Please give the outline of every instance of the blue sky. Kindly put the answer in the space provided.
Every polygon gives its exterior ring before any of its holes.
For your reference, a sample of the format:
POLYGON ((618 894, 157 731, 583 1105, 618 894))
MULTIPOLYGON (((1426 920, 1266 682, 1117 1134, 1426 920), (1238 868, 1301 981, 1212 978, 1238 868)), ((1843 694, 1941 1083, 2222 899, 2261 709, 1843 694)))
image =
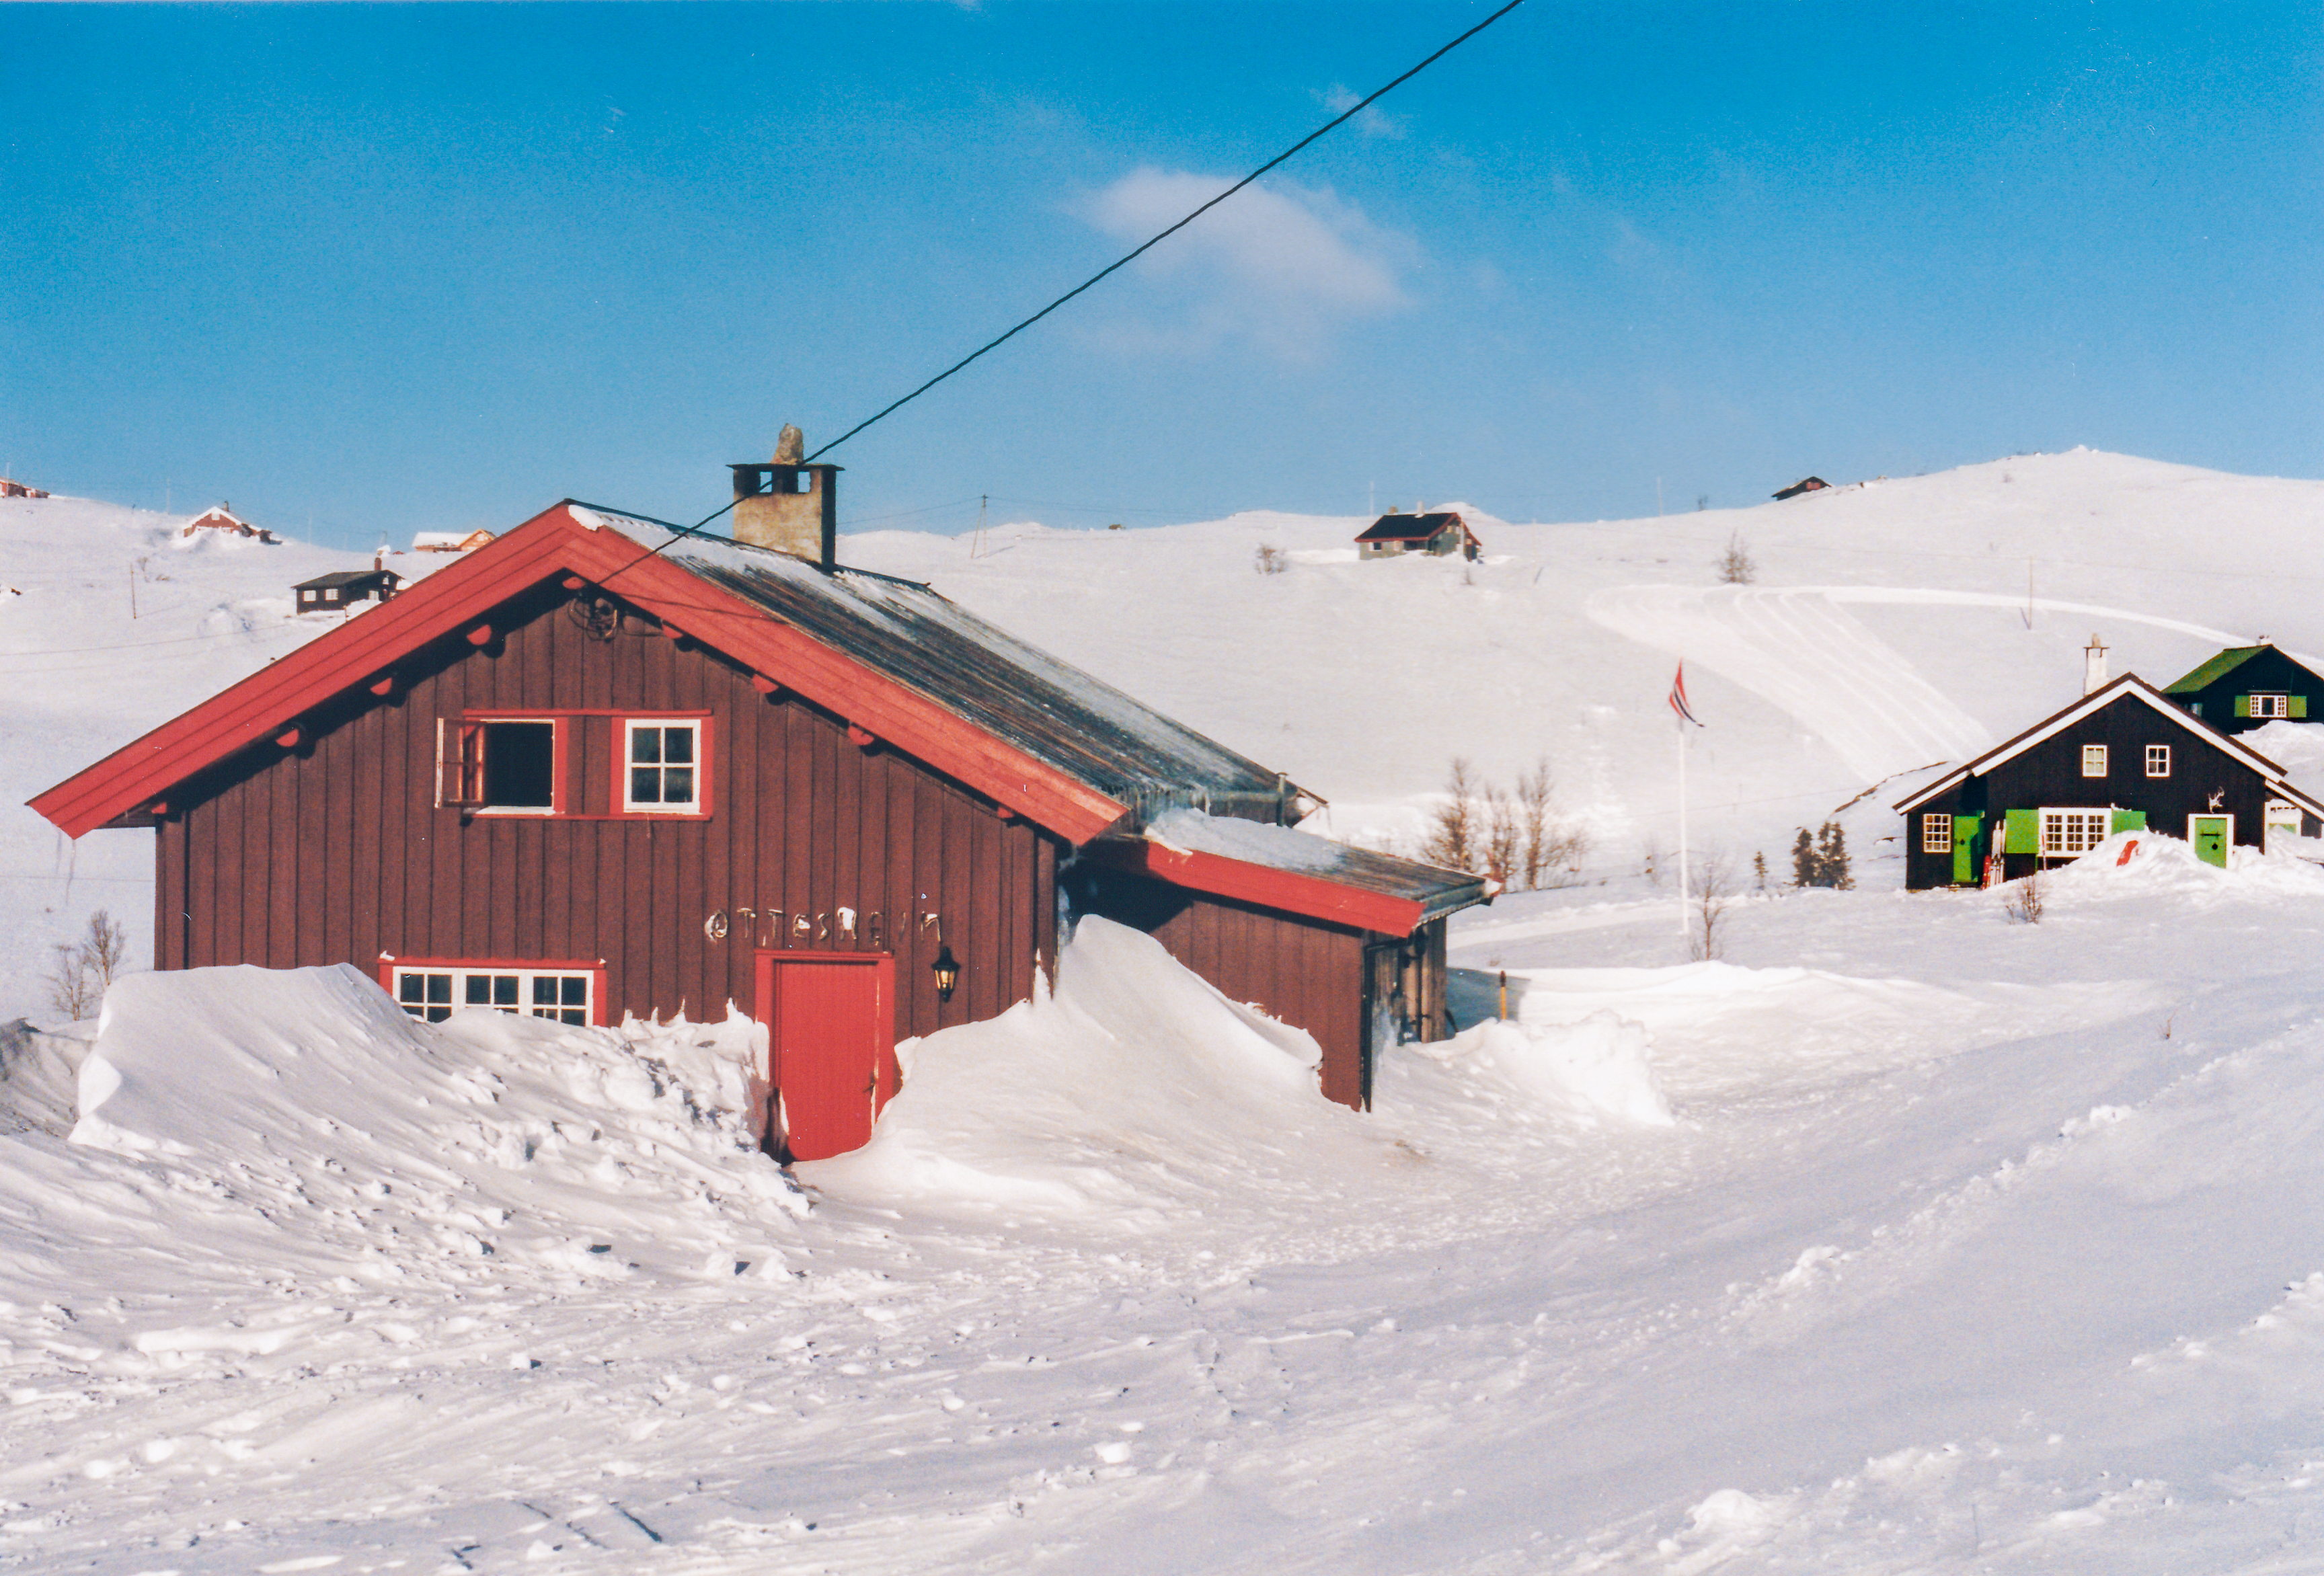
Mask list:
MULTIPOLYGON (((844 524, 965 529, 984 493, 1000 518, 1144 524, 1259 507, 1339 512, 1458 497, 1519 520, 1629 516, 1751 501, 1801 475, 1902 475, 2077 443, 2250 474, 2324 475, 2324 11, 2312 4, 1676 5, 1532 2, 1143 261, 841 449, 844 524)), ((725 462, 764 458, 786 419, 819 443, 874 411, 1487 14, 1488 5, 1001 4, 0 7, 0 466, 53 490, 180 509, 225 498, 259 522, 350 547, 422 529, 508 525, 566 494, 692 521, 725 500, 725 462)))

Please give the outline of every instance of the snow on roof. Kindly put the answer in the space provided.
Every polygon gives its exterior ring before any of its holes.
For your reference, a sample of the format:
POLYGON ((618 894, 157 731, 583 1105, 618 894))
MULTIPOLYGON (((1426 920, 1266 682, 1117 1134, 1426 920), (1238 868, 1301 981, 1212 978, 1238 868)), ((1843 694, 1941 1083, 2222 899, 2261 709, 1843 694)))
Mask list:
POLYGON ((1425 920, 1484 901, 1488 892, 1485 877, 1452 871, 1333 841, 1278 825, 1212 816, 1191 810, 1173 810, 1155 818, 1145 829, 1146 839, 1176 852, 1201 853, 1323 880, 1421 903, 1425 920))
POLYGON ((1174 806, 1274 808, 1298 789, 1286 779, 1082 671, 982 621, 923 584, 844 567, 829 574, 794 556, 721 538, 682 535, 675 525, 590 505, 574 505, 575 518, 612 529, 924 696, 1010 745, 1144 815, 1174 806))

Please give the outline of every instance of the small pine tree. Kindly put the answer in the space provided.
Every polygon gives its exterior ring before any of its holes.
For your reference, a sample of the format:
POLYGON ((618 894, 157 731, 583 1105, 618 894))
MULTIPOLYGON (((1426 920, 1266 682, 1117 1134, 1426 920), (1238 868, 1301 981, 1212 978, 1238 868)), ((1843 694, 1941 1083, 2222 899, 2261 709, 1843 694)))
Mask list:
POLYGON ((1812 834, 1803 826, 1798 832, 1792 853, 1793 873, 1793 887, 1805 888, 1821 884, 1817 878, 1819 873, 1817 856, 1812 834))
POLYGON ((1767 889, 1769 871, 1763 851, 1754 853, 1752 864, 1756 891, 1765 892, 1767 889))
POLYGON ((1853 884, 1849 858, 1845 844, 1844 831, 1837 822, 1828 820, 1820 827, 1815 854, 1820 884, 1841 890, 1852 889, 1853 884))

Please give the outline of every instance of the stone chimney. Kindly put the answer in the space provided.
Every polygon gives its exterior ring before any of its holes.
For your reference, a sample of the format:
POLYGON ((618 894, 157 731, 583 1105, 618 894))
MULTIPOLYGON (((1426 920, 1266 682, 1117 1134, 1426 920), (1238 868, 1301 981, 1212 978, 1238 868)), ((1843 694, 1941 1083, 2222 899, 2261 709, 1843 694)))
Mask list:
POLYGON ((739 541, 775 549, 814 563, 826 574, 835 567, 836 478, 840 465, 806 463, 803 435, 796 426, 784 426, 771 463, 729 465, 733 477, 733 535, 739 541))
POLYGON ((2094 632, 2086 649, 2085 695, 2094 694, 2108 682, 2107 648, 2102 644, 2098 636, 2094 632))

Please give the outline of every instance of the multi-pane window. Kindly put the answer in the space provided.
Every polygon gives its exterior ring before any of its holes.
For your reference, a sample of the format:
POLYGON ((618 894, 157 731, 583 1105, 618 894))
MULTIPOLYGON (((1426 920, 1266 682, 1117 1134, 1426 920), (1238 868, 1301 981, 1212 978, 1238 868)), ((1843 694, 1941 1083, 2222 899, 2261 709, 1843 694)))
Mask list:
POLYGON ((632 811, 693 813, 700 806, 699 758, 700 722, 630 722, 626 725, 624 808, 632 811))
POLYGON ((2105 744, 2085 744, 2081 751, 2081 775, 2086 778, 2104 778, 2108 772, 2108 749, 2105 744))
POLYGON ((2291 714, 2289 694, 2263 694, 2255 693, 2249 696, 2249 715, 2254 718, 2288 718, 2291 714))
POLYGON ((1952 816, 1949 814, 1925 814, 1923 817, 1923 849, 1925 853, 1937 854, 1950 853, 1952 850, 1952 816))
POLYGON ((2040 854, 2043 857, 2076 857, 2097 846, 2108 836, 2109 810, 2058 809, 2044 808, 2040 811, 2040 854))
POLYGON ((586 1025, 591 1021, 592 973, 582 972, 432 965, 393 970, 394 996, 408 1015, 429 1022, 442 1021, 458 1008, 483 1007, 515 1015, 546 1018, 570 1024, 586 1025))
POLYGON ((2172 759, 2171 746, 2150 744, 2144 748, 2145 775, 2151 779, 2167 778, 2171 775, 2172 759))

